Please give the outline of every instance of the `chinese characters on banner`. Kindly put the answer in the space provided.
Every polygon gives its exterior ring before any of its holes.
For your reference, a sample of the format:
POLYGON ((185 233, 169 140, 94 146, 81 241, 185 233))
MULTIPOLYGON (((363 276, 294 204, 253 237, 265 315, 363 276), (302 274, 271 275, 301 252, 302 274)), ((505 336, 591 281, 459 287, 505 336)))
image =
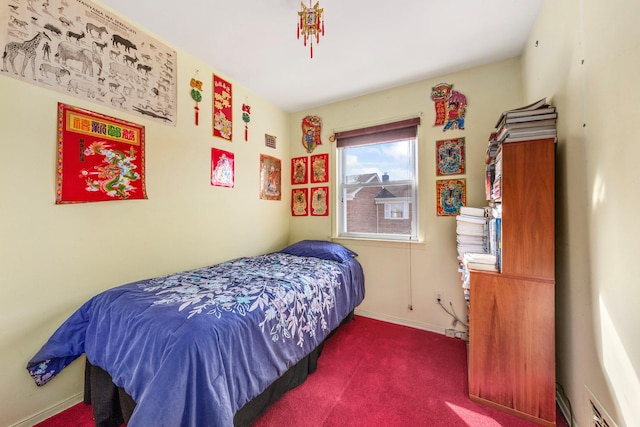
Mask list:
POLYGON ((144 146, 145 130, 142 126, 61 103, 58 103, 58 140, 57 161, 56 204, 90 202, 132 199, 146 199, 145 179, 144 146))
POLYGON ((466 96, 459 92, 452 89, 453 84, 441 83, 432 88, 431 94, 431 98, 434 102, 436 116, 434 126, 440 126, 444 124, 443 131, 458 129, 463 131, 467 105, 466 96))
POLYGON ((232 84, 215 75, 213 75, 213 136, 219 137, 232 142, 232 84))

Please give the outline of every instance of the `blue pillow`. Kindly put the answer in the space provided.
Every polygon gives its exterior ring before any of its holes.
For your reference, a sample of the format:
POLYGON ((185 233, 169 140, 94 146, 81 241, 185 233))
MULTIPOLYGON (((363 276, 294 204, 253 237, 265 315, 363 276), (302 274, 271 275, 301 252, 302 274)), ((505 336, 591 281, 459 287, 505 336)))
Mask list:
POLYGON ((304 240, 288 246, 281 251, 283 253, 300 256, 321 258, 322 259, 344 262, 358 255, 356 253, 338 244, 326 241, 312 240, 304 240))

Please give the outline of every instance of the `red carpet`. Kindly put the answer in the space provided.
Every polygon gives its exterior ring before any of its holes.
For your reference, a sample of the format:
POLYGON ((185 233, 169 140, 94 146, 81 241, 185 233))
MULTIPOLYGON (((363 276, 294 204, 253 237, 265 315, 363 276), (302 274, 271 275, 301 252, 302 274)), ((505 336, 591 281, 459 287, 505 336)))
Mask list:
MULTIPOLYGON (((306 427, 348 426, 511 427, 534 427, 539 425, 470 401, 468 396, 466 356, 466 342, 429 332, 357 316, 355 320, 345 325, 326 343, 316 371, 300 386, 289 392, 258 419, 253 427, 297 426, 306 427)), ((93 425, 90 407, 81 403, 37 425, 37 427, 88 427, 93 425)), ((558 410, 558 427, 567 425, 558 410)))

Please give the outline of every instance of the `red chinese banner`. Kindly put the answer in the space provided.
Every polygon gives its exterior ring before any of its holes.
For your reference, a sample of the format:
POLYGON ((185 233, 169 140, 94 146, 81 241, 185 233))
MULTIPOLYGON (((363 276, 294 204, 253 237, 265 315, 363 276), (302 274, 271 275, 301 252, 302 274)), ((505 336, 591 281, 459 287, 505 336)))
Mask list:
POLYGON ((146 199, 144 151, 145 128, 139 125, 61 103, 58 103, 58 139, 56 204, 90 202, 132 199, 146 199))
POLYGON ((292 189, 291 212, 292 216, 308 216, 308 188, 296 188, 292 189))
POLYGON ((232 84, 213 74, 213 136, 219 137, 232 142, 232 84))
POLYGON ((308 157, 304 157, 297 157, 291 159, 291 184, 295 185, 300 184, 308 184, 308 157))
POLYGON ((212 148, 211 157, 211 184, 214 186, 230 187, 230 188, 234 187, 235 174, 234 153, 223 150, 212 148))
POLYGON ((320 187, 311 188, 310 193, 311 212, 310 213, 311 216, 329 216, 329 186, 324 186, 320 187))
POLYGON ((328 173, 329 173, 329 154, 320 154, 316 155, 311 155, 311 183, 321 183, 329 181, 328 173))

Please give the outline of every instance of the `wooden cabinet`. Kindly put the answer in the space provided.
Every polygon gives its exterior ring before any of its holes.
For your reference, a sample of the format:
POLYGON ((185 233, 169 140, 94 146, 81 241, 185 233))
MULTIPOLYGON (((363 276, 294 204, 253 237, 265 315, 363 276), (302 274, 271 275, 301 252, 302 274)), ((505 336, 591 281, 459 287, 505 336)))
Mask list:
POLYGON ((501 197, 502 227, 501 271, 497 273, 470 270, 469 322, 469 391, 471 399, 547 426, 555 426, 556 416, 555 391, 555 345, 554 322, 555 300, 554 211, 555 139, 502 143, 501 197))

